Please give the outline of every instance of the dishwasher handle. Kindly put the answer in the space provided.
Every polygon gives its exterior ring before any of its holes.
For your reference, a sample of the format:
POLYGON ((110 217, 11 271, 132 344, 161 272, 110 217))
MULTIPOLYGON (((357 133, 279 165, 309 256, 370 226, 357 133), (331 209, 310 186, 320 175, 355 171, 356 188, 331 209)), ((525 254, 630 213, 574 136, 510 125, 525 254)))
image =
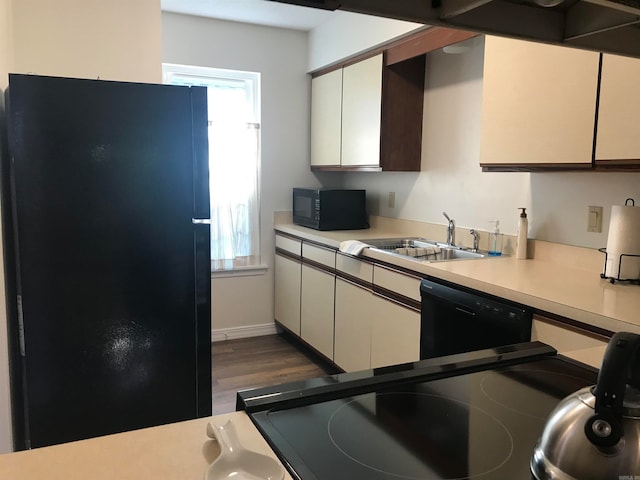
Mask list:
POLYGON ((473 316, 480 315, 502 316, 506 318, 517 319, 527 318, 531 316, 531 310, 521 305, 502 299, 494 299, 490 295, 465 289, 462 287, 455 287, 432 281, 428 279, 422 279, 420 288, 422 303, 426 300, 435 300, 449 304, 453 307, 462 312, 473 316))
POLYGON ((473 317, 476 316, 476 313, 462 308, 457 306, 456 305, 455 309, 460 312, 473 317))

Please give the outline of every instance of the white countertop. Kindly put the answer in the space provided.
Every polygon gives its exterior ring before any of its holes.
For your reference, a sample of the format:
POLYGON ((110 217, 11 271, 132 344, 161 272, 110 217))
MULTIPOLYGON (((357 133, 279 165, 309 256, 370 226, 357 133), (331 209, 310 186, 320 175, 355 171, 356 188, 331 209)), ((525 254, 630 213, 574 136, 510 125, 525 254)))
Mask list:
MULTIPOLYGON (((220 449, 216 441, 208 438, 206 434, 206 424, 211 421, 214 425, 222 425, 232 418, 243 447, 278 459, 244 411, 227 414, 165 425, 30 450, 0 455, 0 478, 10 480, 182 480, 190 479, 203 480, 209 465, 220 455, 220 449)), ((285 472, 285 480, 291 480, 290 476, 285 472)))
MULTIPOLYGON (((509 256, 427 263, 418 262, 366 249, 361 253, 362 257, 385 261, 427 275, 479 290, 526 305, 542 311, 552 313, 611 331, 627 331, 640 333, 640 286, 620 283, 613 284, 600 278, 599 272, 551 259, 535 259, 519 260, 509 256)), ((341 241, 357 239, 403 237, 397 230, 386 228, 373 228, 366 230, 344 231, 319 231, 291 224, 276 224, 275 230, 326 245, 338 249, 341 241)))

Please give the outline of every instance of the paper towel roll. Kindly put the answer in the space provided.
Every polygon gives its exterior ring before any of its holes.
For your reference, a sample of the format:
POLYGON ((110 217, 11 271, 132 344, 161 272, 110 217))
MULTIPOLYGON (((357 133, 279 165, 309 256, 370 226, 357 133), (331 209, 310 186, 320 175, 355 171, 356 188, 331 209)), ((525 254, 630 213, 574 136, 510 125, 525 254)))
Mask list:
POLYGON ((636 279, 640 278, 640 257, 621 257, 622 254, 640 255, 640 206, 619 206, 612 206, 607 245, 607 261, 605 267, 605 276, 622 279, 636 279))

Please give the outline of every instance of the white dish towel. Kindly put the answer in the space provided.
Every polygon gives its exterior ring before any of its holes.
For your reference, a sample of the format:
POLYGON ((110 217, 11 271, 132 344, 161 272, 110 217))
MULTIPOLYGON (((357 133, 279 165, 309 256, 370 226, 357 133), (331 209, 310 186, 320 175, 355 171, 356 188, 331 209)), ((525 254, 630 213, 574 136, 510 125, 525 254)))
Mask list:
POLYGON ((360 254, 364 249, 369 247, 371 245, 355 240, 348 240, 340 243, 339 250, 341 252, 356 256, 360 255, 360 254))

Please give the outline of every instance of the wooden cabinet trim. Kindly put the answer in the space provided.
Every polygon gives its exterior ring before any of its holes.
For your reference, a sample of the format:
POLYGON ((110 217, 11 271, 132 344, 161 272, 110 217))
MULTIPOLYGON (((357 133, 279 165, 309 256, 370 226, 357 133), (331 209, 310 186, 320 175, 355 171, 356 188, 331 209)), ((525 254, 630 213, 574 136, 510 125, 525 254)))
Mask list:
POLYGON ((289 251, 276 247, 275 252, 276 255, 290 259, 295 261, 302 262, 302 257, 298 255, 294 254, 289 251))
POLYGON ((611 159, 601 160, 595 159, 595 171, 615 171, 638 170, 640 167, 640 159, 611 159))
MULTIPOLYGON (((380 151, 380 165, 383 171, 420 171, 422 160, 422 145, 424 92, 426 65, 426 57, 422 55, 408 60, 383 67, 380 151)), ((384 63, 387 63, 388 52, 384 54, 384 63)))
POLYGON ((331 166, 311 165, 311 171, 333 171, 348 172, 346 171, 355 172, 381 172, 382 168, 379 166, 343 166, 331 166))
POLYGON ((561 171, 578 171, 593 170, 593 164, 589 163, 557 163, 523 164, 498 164, 480 163, 483 172, 538 172, 561 171))
POLYGON ((417 301, 381 287, 373 285, 373 294, 393 303, 419 313, 421 312, 421 302, 417 301))
POLYGON ((337 278, 340 278, 351 284, 358 286, 365 289, 373 291, 374 286, 371 282, 367 282, 359 278, 346 273, 339 270, 336 270, 335 274, 337 278))
POLYGON ((455 44, 468 39, 480 35, 476 32, 453 29, 442 27, 433 27, 401 40, 389 46, 386 52, 387 54, 386 65, 390 65, 404 61, 439 49, 445 46, 455 44))
POLYGON ((302 257, 302 264, 311 268, 315 270, 335 276, 336 272, 335 268, 328 267, 324 264, 311 260, 302 257))
POLYGON ((569 331, 601 341, 608 342, 613 335, 614 332, 591 325, 585 324, 581 322, 554 314, 552 313, 534 310, 534 319, 569 331))
POLYGON ((353 286, 373 293, 373 285, 367 284, 361 280, 355 277, 352 277, 348 275, 342 275, 338 272, 336 275, 336 280, 341 280, 353 286))
POLYGON ((477 32, 441 27, 425 26, 391 41, 355 55, 345 58, 334 63, 310 72, 312 78, 314 78, 367 59, 381 53, 387 52, 389 56, 386 61, 385 65, 392 65, 439 49, 445 46, 454 44, 479 35, 477 32))
MULTIPOLYGON (((414 271, 395 268, 392 266, 385 264, 378 264, 376 261, 375 265, 376 267, 406 276, 406 277, 410 277, 414 279, 421 280, 426 277, 414 271)), ((374 273, 375 276, 375 270, 374 273)))

